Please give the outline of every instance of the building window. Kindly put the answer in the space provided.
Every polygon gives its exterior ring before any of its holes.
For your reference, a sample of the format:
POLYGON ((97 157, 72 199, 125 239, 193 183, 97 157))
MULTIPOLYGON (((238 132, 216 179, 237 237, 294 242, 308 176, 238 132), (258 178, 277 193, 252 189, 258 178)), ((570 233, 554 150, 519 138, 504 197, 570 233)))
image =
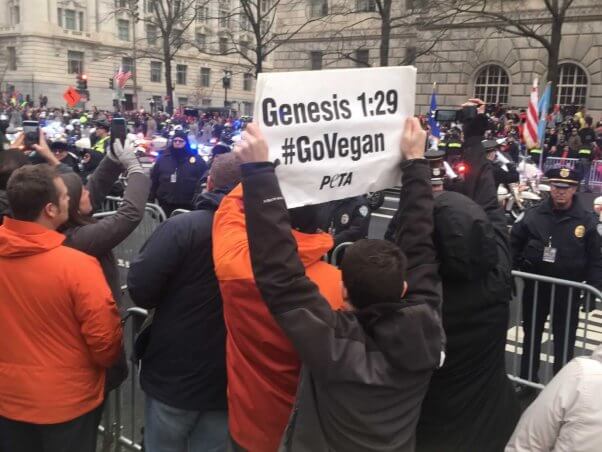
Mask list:
POLYGON ((320 17, 328 15, 328 0, 310 0, 310 17, 314 18, 315 17, 320 17))
POLYGON ((246 116, 252 116, 253 114, 253 104, 250 102, 243 102, 243 114, 246 116))
POLYGON ((84 73, 84 56, 83 52, 73 51, 68 51, 68 74, 79 74, 84 73))
POLYGON ((311 65, 311 69, 314 70, 318 70, 322 69, 323 52, 319 51, 313 51, 310 53, 311 65))
POLYGON ((130 24, 129 20, 122 19, 118 19, 118 38, 123 41, 129 41, 130 39, 130 24))
POLYGON ((84 13, 80 11, 79 13, 78 11, 79 27, 79 31, 83 32, 84 30, 84 13))
POLYGON ((207 6, 200 6, 198 10, 198 20, 201 22, 207 22, 209 18, 209 7, 207 6))
POLYGON ((186 85, 187 81, 187 66, 185 65, 178 64, 176 67, 176 83, 180 85, 186 85))
POLYGON ((253 82, 253 75, 249 73, 245 73, 243 77, 243 90, 247 91, 251 91, 252 90, 253 82))
POLYGON ((209 98, 203 98, 201 102, 201 105, 204 106, 211 106, 212 104, 212 100, 209 98))
POLYGON ((127 0, 115 0, 115 4, 116 8, 126 8, 128 3, 127 0))
POLYGON ((504 69, 497 65, 488 65, 481 69, 477 76, 475 84, 474 95, 477 98, 481 99, 488 104, 508 104, 509 80, 508 75, 504 69))
POLYGON ((417 9, 421 9, 425 8, 427 4, 427 0, 406 0, 406 9, 411 10, 417 9))
POLYGON ((211 69, 209 68, 201 68, 201 86, 204 87, 209 87, 210 85, 211 73, 211 69))
POLYGON ((150 63, 150 80, 151 82, 160 83, 161 81, 162 67, 162 63, 160 62, 154 62, 154 61, 150 63))
POLYGON ((412 46, 406 48, 405 64, 408 65, 415 65, 417 54, 417 48, 412 46))
POLYGON ((244 11, 240 14, 240 29, 244 31, 249 31, 251 30, 250 21, 248 17, 244 11))
POLYGON ((157 27, 153 25, 147 25, 146 28, 146 35, 147 41, 149 45, 154 45, 157 43, 158 37, 157 27))
POLYGON ((20 6, 18 5, 13 5, 10 9, 10 17, 11 23, 12 25, 16 25, 20 23, 20 6))
POLYGON ((355 53, 356 66, 359 67, 368 67, 370 66, 369 61, 369 49, 358 49, 355 53))
POLYGON ((144 0, 144 12, 147 13, 153 13, 154 11, 154 1, 156 0, 144 0))
POLYGON ((207 47, 207 38, 205 34, 201 33, 197 33, 196 36, 196 43, 198 47, 201 51, 206 51, 207 47))
POLYGON ((16 71, 17 69, 17 63, 16 48, 14 47, 7 47, 8 59, 7 66, 9 71, 16 71))
POLYGON ((123 57, 121 63, 122 70, 125 72, 133 72, 134 70, 134 62, 133 58, 129 57, 123 57))
POLYGON ((229 28, 230 24, 231 9, 229 0, 221 0, 219 4, 218 16, 219 20, 219 26, 222 28, 229 28))
POLYGON ((558 87, 558 103, 561 105, 567 105, 584 106, 587 98, 587 91, 588 79, 586 73, 577 65, 570 63, 564 63, 559 66, 558 87))
POLYGON ((226 37, 221 37, 219 40, 219 52, 222 54, 226 54, 228 51, 228 38, 226 37))
POLYGON ((182 107, 187 106, 188 104, 188 98, 186 97, 178 97, 178 105, 182 107))
POLYGON ((245 40, 241 40, 239 43, 240 53, 245 56, 249 56, 248 55, 250 48, 249 42, 245 40))
POLYGON ((72 30, 77 30, 76 17, 76 11, 74 10, 67 9, 63 10, 63 12, 64 16, 63 17, 63 26, 65 29, 72 30))
POLYGON ((375 0, 357 0, 357 11, 360 12, 375 12, 376 10, 376 4, 375 0))

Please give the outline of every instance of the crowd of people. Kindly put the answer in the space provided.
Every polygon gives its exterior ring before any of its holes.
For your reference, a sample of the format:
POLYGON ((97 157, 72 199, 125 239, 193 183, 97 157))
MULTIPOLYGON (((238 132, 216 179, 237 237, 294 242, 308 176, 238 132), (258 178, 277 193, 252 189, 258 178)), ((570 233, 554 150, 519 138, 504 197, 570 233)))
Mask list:
MULTIPOLYGON (((505 352, 514 269, 580 282, 602 289, 602 257, 597 219, 576 198, 583 168, 555 168, 546 174, 551 187, 550 197, 517 220, 510 233, 498 200, 497 152, 517 163, 526 154, 520 143, 521 118, 507 112, 485 111, 485 104, 475 99, 466 104, 479 112, 475 117, 444 129, 445 136, 435 147, 419 118, 409 118, 403 126, 400 152, 403 157, 400 203, 384 240, 367 239, 370 210, 364 196, 288 210, 258 125, 228 118, 164 119, 136 113, 132 131, 149 137, 167 127, 169 143, 151 167, 143 162, 130 135, 123 141, 109 137, 111 117, 101 112, 65 114, 56 110, 29 110, 39 121, 42 113, 81 130, 89 122, 95 129, 87 154, 98 153, 94 166, 84 173, 66 149, 49 144, 42 126, 37 142, 28 147, 23 133, 0 151, 0 328, 9 339, 0 348, 0 452, 93 452, 96 448, 96 433, 106 394, 127 378, 128 369, 119 312, 123 305, 119 274, 112 249, 132 233, 144 216, 146 201, 157 201, 169 215, 177 209, 191 210, 164 220, 144 245, 127 273, 127 289, 132 301, 152 314, 134 344, 145 401, 144 447, 148 452, 219 451, 468 451, 599 450, 602 408, 595 395, 602 387, 602 347, 591 356, 572 360, 581 300, 577 291, 563 292, 543 283, 523 288, 523 328, 525 335, 521 378, 537 383, 541 337, 548 311, 552 309, 555 346, 554 379, 522 416, 521 395, 506 375, 505 352), (122 174, 128 175, 120 205, 112 216, 93 217, 122 174), (209 124, 216 149, 205 159, 190 143, 209 124), (246 130, 236 144, 219 142, 227 126, 246 130), (353 242, 339 257, 338 268, 322 259, 341 243, 353 242), (450 176, 445 171, 458 159, 471 170, 450 176)), ((593 120, 583 111, 550 127, 550 138, 569 121, 588 137, 593 120)), ((564 152, 558 139, 533 157, 564 152)), ((595 158, 600 135, 594 135, 587 158, 595 158)), ((6 115, 9 129, 14 127, 14 110, 6 115)), ((591 300, 582 308, 592 310, 596 301, 591 300)))

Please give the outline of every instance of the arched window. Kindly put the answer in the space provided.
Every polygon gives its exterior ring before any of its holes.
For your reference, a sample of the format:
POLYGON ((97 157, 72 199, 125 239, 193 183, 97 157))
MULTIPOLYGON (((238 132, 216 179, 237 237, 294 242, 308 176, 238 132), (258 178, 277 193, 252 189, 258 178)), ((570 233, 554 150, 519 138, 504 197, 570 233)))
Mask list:
POLYGON ((588 82, 586 73, 577 65, 570 63, 564 63, 559 66, 558 89, 558 103, 561 105, 585 105, 587 94, 587 86, 588 82))
POLYGON ((474 94, 476 98, 479 98, 483 100, 488 104, 508 104, 509 80, 508 75, 504 69, 497 65, 488 65, 481 69, 476 78, 474 94))

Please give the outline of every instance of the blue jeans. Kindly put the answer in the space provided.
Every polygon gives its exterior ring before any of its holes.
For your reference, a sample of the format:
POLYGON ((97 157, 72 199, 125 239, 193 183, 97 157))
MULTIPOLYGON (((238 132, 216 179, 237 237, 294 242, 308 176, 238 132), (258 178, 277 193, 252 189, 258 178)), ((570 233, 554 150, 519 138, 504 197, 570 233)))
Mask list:
POLYGON ((144 443, 146 452, 226 452, 228 436, 228 420, 227 411, 216 411, 202 412, 183 410, 166 405, 146 395, 145 411, 144 443))

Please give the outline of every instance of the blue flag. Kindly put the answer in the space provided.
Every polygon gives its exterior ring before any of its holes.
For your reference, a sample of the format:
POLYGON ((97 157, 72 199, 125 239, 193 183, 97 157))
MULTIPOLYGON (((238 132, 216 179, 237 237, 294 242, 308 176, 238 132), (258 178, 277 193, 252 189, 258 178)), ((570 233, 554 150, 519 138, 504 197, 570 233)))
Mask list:
POLYGON ((541 98, 540 99, 538 105, 539 116, 538 131, 539 143, 542 150, 545 137, 545 133, 547 121, 546 117, 549 109, 551 98, 551 85, 552 84, 548 83, 541 98))
POLYGON ((436 94, 434 88, 432 94, 428 121, 431 131, 431 135, 439 139, 440 137, 440 129, 435 118, 437 107, 436 94))

